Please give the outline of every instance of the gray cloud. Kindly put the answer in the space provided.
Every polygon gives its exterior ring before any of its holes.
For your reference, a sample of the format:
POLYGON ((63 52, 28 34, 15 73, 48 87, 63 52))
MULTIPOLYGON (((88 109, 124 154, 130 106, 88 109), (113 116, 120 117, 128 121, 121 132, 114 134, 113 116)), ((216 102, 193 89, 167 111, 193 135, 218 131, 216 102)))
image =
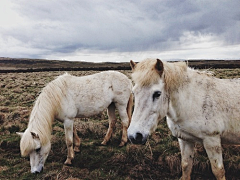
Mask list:
POLYGON ((111 1, 107 0, 97 1, 90 1, 84 0, 78 1, 70 0, 46 1, 48 0, 35 1, 22 0, 11 2, 15 5, 12 8, 18 15, 21 21, 10 27, 5 27, 0 30, 1 38, 7 42, 13 39, 30 51, 33 51, 32 56, 42 56, 55 53, 72 53, 84 50, 111 52, 124 52, 155 51, 162 52, 177 49, 181 49, 186 42, 181 41, 188 32, 193 36, 200 37, 204 36, 216 38, 223 44, 232 45, 240 45, 240 39, 239 33, 240 25, 240 12, 238 0, 226 1, 222 0, 216 1, 198 0, 200 1, 181 0, 161 1, 157 0, 145 1, 111 1))

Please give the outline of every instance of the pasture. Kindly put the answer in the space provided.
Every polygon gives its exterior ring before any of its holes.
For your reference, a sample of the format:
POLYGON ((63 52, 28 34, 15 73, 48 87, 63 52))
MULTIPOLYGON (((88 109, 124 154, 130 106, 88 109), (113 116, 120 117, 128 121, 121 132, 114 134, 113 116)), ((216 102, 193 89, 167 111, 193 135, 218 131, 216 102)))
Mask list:
MULTIPOLYGON (((172 136, 168 128, 164 119, 160 121, 156 132, 152 135, 144 146, 133 145, 129 143, 123 147, 118 147, 121 137, 121 123, 118 117, 115 132, 107 146, 102 146, 101 142, 108 128, 108 121, 106 111, 98 115, 88 118, 76 118, 75 123, 79 137, 82 139, 80 150, 76 155, 71 167, 64 165, 67 152, 65 141, 63 123, 54 120, 52 136, 52 147, 44 168, 43 173, 37 174, 31 174, 30 169, 29 158, 22 158, 20 154, 19 144, 20 138, 15 132, 26 130, 29 116, 35 100, 41 90, 48 82, 52 81, 55 77, 64 73, 59 71, 53 71, 51 72, 13 73, 0 73, 0 179, 84 179, 163 179, 178 179, 181 177, 180 158, 180 151, 177 139, 172 136)), ((227 179, 238 179, 240 176, 240 147, 236 146, 224 146, 223 149, 224 162, 227 179)), ((195 148, 195 156, 192 179, 215 179, 211 172, 210 163, 202 146, 198 145, 195 148)), ((240 69, 211 69, 217 78, 240 78, 240 69)), ((75 71, 67 73, 74 75, 81 76, 95 73, 98 71, 75 71)), ((120 71, 130 77, 131 71, 120 71)))

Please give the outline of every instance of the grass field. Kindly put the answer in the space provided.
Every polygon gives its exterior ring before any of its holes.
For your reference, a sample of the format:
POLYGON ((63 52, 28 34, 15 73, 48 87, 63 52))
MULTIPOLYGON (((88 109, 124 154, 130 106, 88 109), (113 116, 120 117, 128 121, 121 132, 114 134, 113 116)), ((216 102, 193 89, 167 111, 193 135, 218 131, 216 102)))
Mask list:
MULTIPOLYGON (((64 136, 63 124, 54 120, 52 138, 52 148, 45 165, 43 173, 37 174, 31 174, 30 169, 29 158, 23 158, 20 156, 19 143, 20 139, 15 132, 26 130, 29 116, 35 100, 43 87, 57 76, 64 73, 55 71, 53 72, 12 73, 0 73, 0 179, 66 179, 70 180, 79 179, 157 179, 177 179, 181 176, 180 159, 180 153, 177 139, 173 137, 167 127, 165 120, 161 120, 156 132, 149 139, 145 146, 141 146, 133 145, 129 143, 125 146, 120 148, 118 146, 121 136, 121 125, 119 120, 114 134, 107 146, 101 146, 100 144, 107 130, 108 122, 106 111, 98 115, 87 118, 76 118, 75 123, 78 133, 82 140, 80 148, 81 152, 76 154, 72 167, 63 165, 67 155, 67 151, 64 136)), ((238 179, 240 176, 240 147, 236 146, 223 146, 224 163, 228 179, 238 179)), ((209 161, 203 148, 201 145, 196 145, 195 151, 196 153, 193 170, 192 179, 214 179, 210 167, 209 161)), ((240 69, 211 69, 217 78, 240 78, 240 69)), ((80 76, 96 73, 98 71, 75 71, 68 73, 80 76)), ((120 71, 130 77, 130 71, 120 71)))

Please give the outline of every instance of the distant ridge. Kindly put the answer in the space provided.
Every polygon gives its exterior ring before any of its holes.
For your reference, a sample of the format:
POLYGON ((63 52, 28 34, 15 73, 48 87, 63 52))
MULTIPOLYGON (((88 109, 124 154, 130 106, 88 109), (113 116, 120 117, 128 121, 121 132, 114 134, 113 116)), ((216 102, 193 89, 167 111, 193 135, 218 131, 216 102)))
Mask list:
MULTIPOLYGON (((16 58, 10 58, 0 57, 0 73, 21 72, 32 72, 55 71, 85 71, 94 70, 98 71, 113 70, 131 70, 129 62, 106 62, 98 63, 79 61, 46 60, 42 59, 38 59, 16 58)), ((229 69, 236 68, 240 68, 240 60, 186 60, 189 66, 199 69, 205 69, 214 68, 218 69, 229 68, 229 69)), ((174 62, 173 60, 169 62, 174 62)))
POLYGON ((97 63, 81 61, 73 61, 51 60, 38 59, 16 58, 6 58, 0 57, 0 72, 4 73, 13 72, 32 72, 53 71, 82 71, 97 70, 101 71, 108 70, 130 70, 130 66, 128 62, 123 63, 109 62, 97 63))

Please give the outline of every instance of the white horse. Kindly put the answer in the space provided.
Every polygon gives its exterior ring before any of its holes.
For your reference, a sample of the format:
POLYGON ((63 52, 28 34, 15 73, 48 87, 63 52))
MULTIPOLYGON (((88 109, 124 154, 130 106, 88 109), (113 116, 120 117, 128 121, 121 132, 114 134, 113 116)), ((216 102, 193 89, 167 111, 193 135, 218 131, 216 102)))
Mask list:
POLYGON ((21 155, 26 156, 30 155, 31 173, 37 173, 42 171, 45 161, 49 153, 51 146, 50 140, 53 120, 56 119, 64 123, 66 142, 68 153, 65 164, 71 164, 71 162, 74 157, 74 151, 79 151, 80 141, 73 123, 75 117, 86 117, 100 113, 107 107, 109 119, 109 127, 102 144, 105 145, 109 140, 116 122, 115 110, 117 107, 122 123, 122 137, 120 146, 123 146, 127 141, 127 131, 131 118, 131 114, 133 102, 133 98, 131 93, 132 89, 132 84, 130 79, 122 73, 114 71, 108 71, 86 76, 78 77, 67 74, 60 76, 48 84, 42 91, 36 101, 30 116, 30 118, 28 126, 24 133, 18 133, 21 137, 20 145, 21 155), (73 144, 74 143, 75 147, 73 150, 73 144))
POLYGON ((159 120, 167 115, 167 123, 173 135, 177 137, 180 145, 182 160, 181 159, 182 169, 182 179, 190 179, 193 164, 194 150, 194 146, 195 142, 202 143, 206 151, 211 164, 212 172, 218 180, 225 180, 225 173, 222 156, 222 150, 221 143, 226 144, 240 144, 240 80, 219 79, 214 77, 209 73, 197 71, 190 68, 183 62, 171 63, 163 62, 158 59, 147 59, 137 64, 132 61, 130 62, 133 72, 132 77, 135 84, 133 91, 135 98, 135 106, 130 125, 128 129, 128 137, 132 143, 144 144, 151 133, 156 129, 159 120))

